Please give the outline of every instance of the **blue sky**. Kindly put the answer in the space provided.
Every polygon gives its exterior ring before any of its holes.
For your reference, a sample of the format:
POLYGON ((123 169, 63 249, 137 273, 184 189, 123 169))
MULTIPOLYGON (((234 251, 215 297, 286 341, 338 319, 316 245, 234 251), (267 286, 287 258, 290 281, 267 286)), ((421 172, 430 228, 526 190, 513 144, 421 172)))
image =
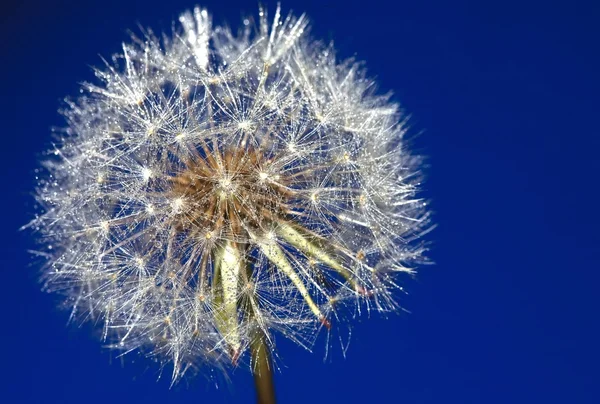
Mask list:
MULTIPOLYGON (((312 22, 312 36, 334 41, 341 57, 355 56, 367 62, 368 72, 412 114, 415 149, 429 158, 424 194, 431 199, 438 228, 429 235, 434 244, 430 255, 437 265, 422 268, 416 279, 406 281, 402 304, 409 312, 385 319, 376 317, 356 323, 346 360, 338 351, 324 364, 324 341, 310 354, 282 340, 279 347, 283 371, 275 376, 280 403, 333 402, 431 403, 598 403, 598 307, 599 262, 598 177, 600 173, 598 115, 600 85, 598 6, 595 2, 471 1, 370 1, 285 1, 283 10, 306 11, 312 22)), ((37 268, 25 250, 33 247, 31 236, 17 229, 31 218, 34 172, 40 154, 50 145, 50 127, 64 124, 56 112, 64 96, 77 94, 79 82, 92 78, 91 65, 101 65, 99 55, 110 56, 138 23, 161 31, 194 1, 103 1, 46 3, 39 1, 6 2, 0 7, 1 163, 3 209, 0 299, 3 320, 0 341, 3 352, 0 398, 6 403, 165 403, 243 403, 253 400, 252 381, 247 369, 238 369, 217 389, 205 378, 190 379, 169 390, 168 371, 157 383, 158 370, 152 362, 133 356, 123 364, 101 348, 90 326, 66 326, 67 313, 57 309, 57 297, 40 292, 37 268)), ((216 20, 238 25, 242 16, 257 11, 254 1, 204 1, 216 20)))

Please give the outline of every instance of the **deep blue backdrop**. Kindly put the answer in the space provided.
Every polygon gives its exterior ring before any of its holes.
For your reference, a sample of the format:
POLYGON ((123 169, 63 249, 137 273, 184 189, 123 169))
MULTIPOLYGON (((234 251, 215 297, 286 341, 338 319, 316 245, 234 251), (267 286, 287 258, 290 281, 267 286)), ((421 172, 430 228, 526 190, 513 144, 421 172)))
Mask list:
MULTIPOLYGON (((416 281, 409 281, 403 304, 412 313, 360 322, 356 327, 347 360, 336 354, 331 362, 323 364, 322 344, 311 354, 285 343, 279 348, 286 367, 276 378, 281 403, 334 402, 421 403, 599 403, 598 309, 599 263, 598 177, 600 173, 598 116, 600 87, 598 10, 595 2, 469 1, 382 1, 346 2, 289 0, 283 3, 284 10, 306 11, 313 22, 313 36, 334 40, 341 56, 363 58, 383 90, 393 89, 396 98, 414 115, 415 148, 430 157, 426 193, 433 201, 438 227, 430 236, 435 243, 431 255, 437 265, 423 268, 416 281)), ((169 389, 169 375, 157 382, 157 367, 146 361, 122 364, 103 351, 88 327, 66 327, 67 314, 55 308, 56 298, 39 291, 37 270, 25 250, 32 245, 29 235, 16 230, 31 218, 33 174, 39 154, 48 146, 50 127, 63 125, 56 111, 63 96, 76 94, 79 82, 93 77, 88 66, 101 64, 98 55, 110 56, 138 23, 168 30, 172 19, 195 3, 186 1, 105 1, 46 4, 42 1, 4 2, 0 9, 0 138, 1 207, 0 344, 1 354, 0 401, 7 403, 238 403, 253 401, 252 380, 245 368, 234 372, 231 385, 216 389, 202 378, 169 389)), ((243 13, 256 13, 255 1, 205 0, 217 20, 238 24, 243 13)))

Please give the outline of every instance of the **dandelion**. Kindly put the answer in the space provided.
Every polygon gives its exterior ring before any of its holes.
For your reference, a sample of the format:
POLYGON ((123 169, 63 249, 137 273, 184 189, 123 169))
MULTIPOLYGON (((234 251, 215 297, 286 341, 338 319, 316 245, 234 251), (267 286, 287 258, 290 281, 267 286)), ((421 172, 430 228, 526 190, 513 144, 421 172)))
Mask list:
POLYGON ((407 121, 387 95, 377 95, 359 63, 352 60, 336 61, 332 46, 308 39, 306 16, 282 18, 279 6, 271 20, 261 8, 257 22, 247 19, 236 35, 227 27, 213 27, 208 11, 198 8, 182 14, 172 35, 155 36, 150 30, 135 38, 96 73, 96 83, 84 83, 81 96, 62 111, 68 123, 45 162, 36 193, 42 211, 30 226, 39 230, 41 242, 46 246, 45 288, 65 294, 74 318, 94 319, 103 325, 103 339, 112 347, 126 352, 140 351, 173 368, 172 379, 177 382, 190 368, 239 366, 247 356, 264 400, 269 389, 275 335, 281 335, 310 350, 318 334, 349 327, 348 320, 364 313, 397 311, 399 307, 395 298, 400 273, 411 274, 415 265, 424 261, 421 237, 430 227, 425 203, 418 196, 420 159, 409 152, 403 139, 407 121))

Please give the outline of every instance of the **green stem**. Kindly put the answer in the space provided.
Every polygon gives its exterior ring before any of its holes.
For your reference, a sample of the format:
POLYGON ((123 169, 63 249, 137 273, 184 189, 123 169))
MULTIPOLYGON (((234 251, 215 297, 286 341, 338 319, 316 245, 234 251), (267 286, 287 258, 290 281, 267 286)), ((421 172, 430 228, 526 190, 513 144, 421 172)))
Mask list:
POLYGON ((254 379, 257 397, 257 404, 276 404, 272 367, 269 349, 265 342, 264 336, 261 332, 256 335, 251 344, 251 356, 254 379))

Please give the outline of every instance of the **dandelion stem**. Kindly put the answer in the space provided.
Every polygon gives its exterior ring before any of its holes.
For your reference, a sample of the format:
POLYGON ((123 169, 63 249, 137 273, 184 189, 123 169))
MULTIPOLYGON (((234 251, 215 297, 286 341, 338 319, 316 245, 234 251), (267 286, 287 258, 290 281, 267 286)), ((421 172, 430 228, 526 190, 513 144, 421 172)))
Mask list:
POLYGON ((268 346, 266 344, 264 334, 260 330, 251 343, 251 356, 254 379, 256 391, 257 404, 276 404, 271 358, 268 346))

